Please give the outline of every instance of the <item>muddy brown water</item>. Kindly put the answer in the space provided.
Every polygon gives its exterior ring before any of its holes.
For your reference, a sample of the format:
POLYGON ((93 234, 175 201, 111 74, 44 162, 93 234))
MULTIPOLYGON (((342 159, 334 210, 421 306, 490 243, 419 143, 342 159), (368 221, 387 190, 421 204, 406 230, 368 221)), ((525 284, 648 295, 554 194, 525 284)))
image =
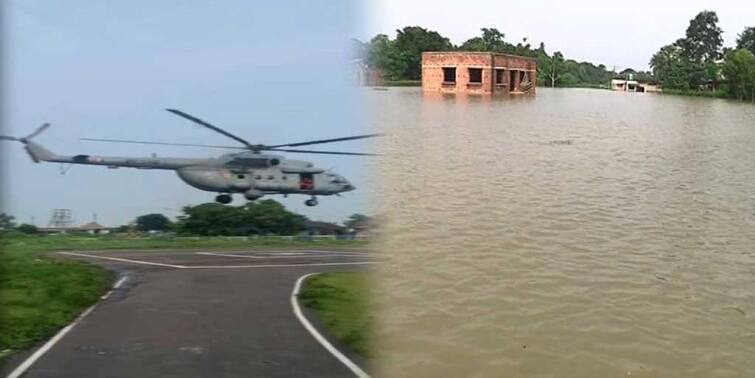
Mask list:
POLYGON ((387 91, 366 91, 375 127, 391 134, 379 142, 383 154, 375 180, 380 207, 387 220, 380 246, 387 258, 377 280, 379 376, 402 377, 715 377, 752 376, 755 372, 755 106, 720 100, 575 89, 539 89, 536 98, 508 98, 423 96, 418 88, 392 88, 387 91))

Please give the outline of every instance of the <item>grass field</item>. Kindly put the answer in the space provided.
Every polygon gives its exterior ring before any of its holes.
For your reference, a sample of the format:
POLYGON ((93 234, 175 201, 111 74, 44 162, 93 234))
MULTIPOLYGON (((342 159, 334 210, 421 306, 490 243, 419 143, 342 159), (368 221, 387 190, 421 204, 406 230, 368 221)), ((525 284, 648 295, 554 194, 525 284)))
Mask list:
POLYGON ((351 350, 356 353, 365 357, 374 357, 371 347, 374 313, 371 309, 368 292, 369 288, 369 273, 359 272, 352 272, 348 273, 327 273, 314 276, 307 280, 303 289, 298 298, 304 306, 314 311, 318 318, 328 329, 335 336, 351 350))
POLYGON ((113 278, 111 273, 99 267, 85 263, 49 258, 45 252, 72 250, 143 249, 169 248, 174 249, 209 249, 218 250, 236 248, 254 249, 275 247, 286 248, 326 247, 331 248, 364 246, 366 242, 354 241, 322 240, 316 242, 273 239, 246 240, 242 238, 207 237, 197 238, 132 238, 112 236, 68 236, 64 235, 28 236, 13 234, 2 234, 0 238, 0 363, 13 352, 26 349, 47 338, 74 319, 82 310, 96 302, 100 296, 110 288, 113 278))

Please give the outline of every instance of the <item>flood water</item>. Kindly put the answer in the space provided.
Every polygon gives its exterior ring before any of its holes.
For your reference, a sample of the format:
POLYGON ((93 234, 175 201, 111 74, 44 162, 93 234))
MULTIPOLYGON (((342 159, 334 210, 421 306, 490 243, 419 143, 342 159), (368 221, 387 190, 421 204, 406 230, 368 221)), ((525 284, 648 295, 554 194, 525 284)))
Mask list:
POLYGON ((376 180, 382 215, 387 219, 381 246, 388 262, 377 268, 377 280, 379 376, 402 377, 715 377, 752 376, 755 372, 755 106, 719 100, 575 89, 539 89, 535 98, 510 98, 424 96, 417 87, 368 92, 374 126, 391 135, 379 141, 383 156, 376 180))

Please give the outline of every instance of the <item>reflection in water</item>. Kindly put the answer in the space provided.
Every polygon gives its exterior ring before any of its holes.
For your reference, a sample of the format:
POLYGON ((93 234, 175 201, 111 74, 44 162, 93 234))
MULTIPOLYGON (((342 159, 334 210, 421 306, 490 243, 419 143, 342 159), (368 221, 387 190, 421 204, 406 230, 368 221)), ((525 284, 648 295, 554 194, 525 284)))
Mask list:
POLYGON ((390 136, 383 139, 379 186, 382 210, 389 220, 381 246, 389 262, 378 269, 380 376, 393 377, 524 376, 528 377, 649 376, 740 376, 755 370, 755 193, 755 107, 723 101, 589 90, 538 90, 537 98, 423 97, 418 89, 392 88, 388 91, 369 91, 373 120, 390 136))

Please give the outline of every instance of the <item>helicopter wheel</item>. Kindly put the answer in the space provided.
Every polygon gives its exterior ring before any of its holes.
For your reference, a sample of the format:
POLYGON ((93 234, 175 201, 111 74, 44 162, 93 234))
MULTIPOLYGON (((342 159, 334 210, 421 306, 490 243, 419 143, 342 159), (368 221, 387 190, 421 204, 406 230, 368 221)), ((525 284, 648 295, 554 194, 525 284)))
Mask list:
POLYGON ((232 196, 227 194, 221 194, 215 197, 216 202, 223 204, 227 204, 231 202, 232 202, 232 196))
POLYGON ((317 206, 318 202, 316 198, 314 197, 310 199, 305 201, 305 205, 310 207, 317 206))

